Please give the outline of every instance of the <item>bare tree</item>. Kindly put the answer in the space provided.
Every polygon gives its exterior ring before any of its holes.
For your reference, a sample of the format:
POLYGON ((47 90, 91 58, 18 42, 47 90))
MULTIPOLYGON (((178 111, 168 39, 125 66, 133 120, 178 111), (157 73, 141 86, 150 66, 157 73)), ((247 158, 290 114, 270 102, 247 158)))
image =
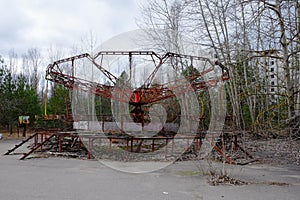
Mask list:
POLYGON ((9 52, 9 70, 14 73, 17 73, 18 69, 18 54, 13 50, 15 49, 11 49, 9 52))
POLYGON ((229 111, 234 117, 236 126, 241 128, 240 121, 241 123, 240 90, 240 75, 235 66, 236 60, 232 57, 235 52, 240 52, 244 47, 246 40, 247 39, 235 34, 242 32, 237 24, 241 24, 244 23, 239 21, 241 16, 237 16, 237 7, 238 5, 236 1, 224 0, 199 0, 197 1, 193 1, 193 6, 189 9, 190 19, 195 26, 195 36, 200 38, 195 38, 195 41, 198 41, 200 45, 203 44, 208 46, 214 50, 215 57, 223 61, 226 65, 230 66, 230 79, 227 89, 231 106, 231 111, 229 111), (237 44, 242 43, 241 46, 237 44))
POLYGON ((39 80, 40 82, 41 75, 39 71, 39 68, 41 64, 41 55, 40 51, 36 48, 31 48, 27 50, 27 53, 23 54, 23 74, 27 77, 28 77, 30 84, 36 92, 38 95, 39 80))
POLYGON ((94 49, 95 50, 97 43, 97 37, 93 31, 91 29, 88 33, 81 38, 81 44, 79 44, 80 48, 81 51, 84 52, 93 53, 94 49))
POLYGON ((152 45, 159 51, 165 52, 171 51, 179 53, 184 53, 182 47, 180 43, 180 34, 184 32, 186 33, 186 28, 189 27, 185 25, 186 19, 186 10, 188 7, 189 3, 188 1, 170 0, 165 0, 161 1, 157 0, 152 0, 142 7, 143 18, 136 20, 139 27, 146 30, 150 37, 152 41, 157 41, 152 45), (148 31, 149 28, 152 31, 148 31))
POLYGON ((299 118, 299 111, 296 110, 300 90, 299 89, 299 21, 299 17, 296 15, 299 14, 299 2, 295 0, 296 1, 285 1, 277 0, 271 1, 263 0, 263 6, 262 13, 265 18, 274 21, 275 26, 268 30, 271 34, 272 38, 265 36, 269 40, 269 44, 274 46, 279 51, 278 59, 280 59, 282 63, 282 69, 283 69, 285 100, 286 98, 288 113, 288 125, 294 129, 299 130, 299 122, 297 122, 299 118))
MULTIPOLYGON (((152 0, 143 7, 143 18, 137 22, 143 28, 167 28, 188 34, 200 45, 212 48, 216 57, 224 62, 230 69, 231 78, 227 86, 229 100, 229 113, 235 116, 235 123, 237 127, 249 128, 258 126, 269 128, 274 128, 274 119, 277 119, 277 123, 281 123, 282 119, 286 119, 289 123, 286 127, 292 126, 299 129, 299 124, 294 119, 298 119, 300 106, 300 81, 299 68, 300 58, 299 54, 300 46, 300 10, 299 1, 295 0, 284 1, 280 0, 260 0, 256 1, 238 0, 212 0, 162 1, 152 0), (268 63, 275 63, 277 69, 274 73, 268 63), (269 80, 271 72, 272 76, 276 76, 276 84, 269 80), (274 87, 278 88, 273 93, 272 91, 274 87), (284 114, 286 107, 288 115, 284 114), (277 100, 273 101, 275 95, 277 100)), ((167 49, 168 45, 161 48, 167 49)))

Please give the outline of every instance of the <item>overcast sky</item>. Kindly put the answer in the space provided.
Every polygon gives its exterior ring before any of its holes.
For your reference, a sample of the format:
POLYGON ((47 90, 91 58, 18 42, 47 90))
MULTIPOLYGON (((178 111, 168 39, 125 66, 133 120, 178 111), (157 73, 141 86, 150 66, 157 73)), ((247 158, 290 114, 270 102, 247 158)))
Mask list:
POLYGON ((34 48, 45 49, 51 47, 70 48, 76 44, 80 44, 81 40, 91 32, 96 36, 98 45, 113 36, 123 32, 132 30, 137 28, 135 20, 140 13, 139 7, 142 1, 138 0, 0 0, 0 55, 6 57, 11 49, 20 54, 24 53, 29 48, 34 48))

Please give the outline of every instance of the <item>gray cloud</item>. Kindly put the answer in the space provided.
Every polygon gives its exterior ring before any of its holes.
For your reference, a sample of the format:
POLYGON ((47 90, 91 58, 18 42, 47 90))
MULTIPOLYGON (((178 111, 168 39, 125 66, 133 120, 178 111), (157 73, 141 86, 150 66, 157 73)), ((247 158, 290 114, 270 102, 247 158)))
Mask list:
POLYGON ((23 52, 32 47, 44 48, 52 45, 59 46, 69 47, 81 41, 80 40, 87 32, 92 31, 97 35, 98 43, 124 31, 128 31, 136 28, 134 20, 138 13, 138 9, 137 0, 25 0, 9 0, 7 1, 1 1, 0 10, 1 15, 0 22, 0 55, 8 54, 9 50, 14 48, 17 53, 23 52))

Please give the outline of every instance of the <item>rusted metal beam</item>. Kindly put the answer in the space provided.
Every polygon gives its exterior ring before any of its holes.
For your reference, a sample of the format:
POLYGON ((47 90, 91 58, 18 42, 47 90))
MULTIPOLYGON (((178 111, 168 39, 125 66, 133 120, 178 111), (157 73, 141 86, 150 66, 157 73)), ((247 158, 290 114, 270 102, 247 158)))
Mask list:
MULTIPOLYGON (((140 97, 140 104, 147 104, 173 97, 175 95, 164 95, 169 91, 176 90, 178 94, 179 89, 187 87, 179 84, 166 83, 158 87, 152 87, 151 84, 158 70, 166 60, 173 57, 204 61, 209 63, 210 67, 200 72, 196 75, 184 78, 190 80, 192 88, 195 90, 210 88, 209 81, 196 81, 196 79, 213 70, 216 64, 218 66, 222 69, 223 73, 221 77, 216 77, 216 82, 226 80, 229 78, 228 69, 218 61, 213 62, 207 58, 189 55, 180 54, 169 52, 161 56, 152 51, 100 51, 93 57, 86 53, 68 58, 56 61, 48 66, 46 73, 46 79, 63 85, 68 88, 77 90, 77 89, 103 97, 126 102, 130 98, 129 104, 137 103, 132 96, 132 88, 126 88, 119 89, 113 86, 103 84, 99 84, 88 80, 81 79, 77 77, 74 77, 74 61, 78 59, 88 58, 114 85, 116 83, 117 77, 105 69, 95 61, 99 56, 108 55, 129 55, 129 62, 132 62, 132 56, 145 55, 150 55, 152 58, 155 65, 154 69, 144 83, 142 87, 135 89, 135 93, 140 97), (72 62, 72 74, 65 74, 59 65, 68 62, 72 62), (115 93, 120 93, 120 97, 111 95, 113 89, 115 93), (152 57, 156 57, 159 61, 159 64, 155 64, 155 59, 152 57)), ((181 82, 176 79, 176 83, 181 82)), ((181 92, 186 92, 185 90, 181 90, 181 92)))
POLYGON ((38 133, 36 133, 26 139, 21 141, 22 142, 16 145, 14 145, 16 146, 6 152, 4 155, 8 155, 20 147, 31 139, 37 136, 38 133))
POLYGON ((21 157, 20 160, 23 160, 38 149, 40 147, 41 147, 52 138, 56 136, 56 134, 52 134, 52 135, 39 144, 33 148, 32 149, 32 150, 25 154, 23 154, 25 155, 21 157))

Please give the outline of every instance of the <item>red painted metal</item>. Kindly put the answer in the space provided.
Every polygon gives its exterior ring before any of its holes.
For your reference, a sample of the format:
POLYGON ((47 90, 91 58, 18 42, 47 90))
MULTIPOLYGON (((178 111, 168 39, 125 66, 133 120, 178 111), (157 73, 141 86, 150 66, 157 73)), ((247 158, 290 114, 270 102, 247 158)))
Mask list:
MULTIPOLYGON (((153 80, 157 72, 168 59, 174 58, 178 58, 196 60, 204 61, 211 66, 196 75, 195 74, 183 78, 190 80, 191 84, 191 87, 195 90, 205 89, 212 86, 210 82, 214 81, 214 85, 219 81, 227 80, 229 77, 228 69, 218 61, 214 62, 207 58, 195 56, 180 54, 169 52, 161 56, 152 51, 102 51, 97 53, 94 57, 86 53, 56 61, 48 65, 46 73, 46 79, 63 85, 67 88, 77 90, 81 90, 85 92, 90 93, 107 98, 123 102, 126 102, 129 97, 129 104, 136 105, 143 105, 174 97, 176 95, 171 91, 176 91, 177 95, 184 93, 189 89, 184 85, 177 84, 173 86, 169 82, 158 86, 152 86, 153 80), (117 77, 107 70, 103 68, 101 64, 96 61, 97 58, 105 56, 112 56, 110 55, 129 56, 129 65, 132 66, 132 56, 151 56, 155 67, 151 74, 146 79, 143 86, 134 90, 134 95, 132 95, 133 89, 122 85, 122 88, 114 87, 117 81, 117 77), (87 59, 103 73, 113 84, 113 86, 109 85, 96 83, 91 81, 80 78, 74 76, 74 69, 76 66, 75 62, 83 59, 87 59), (198 78, 214 70, 216 66, 220 67, 223 73, 220 77, 216 77, 214 80, 202 81, 197 81, 198 78), (63 65, 71 63, 72 70, 68 70, 73 73, 69 74, 63 70, 63 65), (112 90, 119 95, 112 95, 112 90), (155 59, 159 61, 157 64, 155 59)), ((182 81, 176 80, 173 82, 179 83, 182 81)))
MULTIPOLYGON (((229 70, 220 61, 213 61, 207 58, 196 56, 180 54, 169 52, 163 55, 159 55, 152 51, 101 51, 93 56, 87 53, 59 60, 49 64, 46 73, 46 79, 63 85, 67 88, 75 90, 79 90, 96 95, 122 102, 127 102, 136 108, 140 108, 144 105, 153 103, 162 100, 175 97, 175 95, 179 95, 184 94, 192 88, 195 91, 207 89, 215 86, 219 82, 229 79, 229 70), (142 86, 134 89, 124 84, 118 87, 118 78, 112 73, 103 67, 102 62, 104 56, 128 56, 129 66, 130 71, 129 78, 132 79, 132 74, 133 58, 136 56, 147 56, 151 57, 154 65, 154 69, 146 79, 142 86), (153 81, 159 70, 164 64, 174 58, 181 59, 197 60, 205 62, 208 66, 201 71, 178 79, 171 82, 160 84, 153 84, 153 81), (103 75, 109 79, 112 85, 97 83, 74 76, 74 73, 78 60, 86 59, 99 69, 103 75), (207 74, 214 71, 218 66, 222 72, 219 77, 214 77, 208 80, 199 79, 207 74), (190 85, 188 87, 183 79, 188 80, 190 85), (66 66, 71 66, 71 70, 64 70, 66 66), (69 71, 72 73, 67 73, 69 71)), ((172 139, 172 153, 174 149, 174 138, 163 138, 152 137, 150 138, 126 138, 126 150, 133 152, 133 140, 141 143, 144 140, 152 140, 152 151, 155 151, 155 141, 163 139, 165 142, 165 157, 167 157, 168 151, 168 142, 172 139)), ((212 144, 216 151, 218 151, 230 164, 237 164, 230 157, 226 155, 224 149, 220 148, 214 144, 212 144)), ((193 138, 196 143, 196 148, 201 148, 202 142, 201 138, 193 138)), ((112 149, 112 137, 108 137, 109 141, 109 148, 112 149)), ((90 150, 92 141, 89 140, 88 145, 88 153, 90 150)), ((243 150, 237 143, 235 139, 235 147, 243 150)), ((187 146, 190 146, 189 138, 185 138, 187 141, 187 146)), ((102 130, 104 130, 104 120, 102 120, 102 130)), ((144 123, 144 119, 142 115, 141 122, 144 123)), ((90 157, 90 152, 87 156, 90 157)), ((251 158, 250 154, 247 155, 251 158)))
POLYGON ((33 148, 32 149, 31 151, 30 151, 20 158, 20 160, 22 160, 26 158, 28 156, 34 152, 39 148, 42 146, 52 138, 55 137, 55 134, 52 135, 42 142, 33 148))
POLYGON ((19 144, 15 145, 16 146, 6 152, 4 155, 8 155, 20 147, 27 142, 33 138, 37 138, 35 137, 39 134, 37 133, 36 133, 32 135, 26 139, 21 141, 19 144))
MULTIPOLYGON (((134 144, 134 141, 141 145, 143 141, 151 141, 152 145, 150 151, 155 151, 155 142, 160 140, 164 141, 164 156, 166 160, 168 158, 169 150, 169 144, 171 141, 171 154, 173 154, 174 146, 175 145, 174 140, 178 139, 181 140, 185 140, 188 146, 191 140, 196 143, 196 150, 200 150, 202 142, 202 137, 198 136, 194 137, 186 136, 181 136, 174 138, 174 136, 170 137, 125 137, 98 135, 100 134, 90 135, 79 135, 75 132, 38 132, 23 141, 12 149, 8 151, 5 155, 7 155, 15 150, 22 145, 27 142, 31 139, 38 140, 36 138, 40 137, 41 140, 40 143, 35 144, 33 148, 30 151, 20 158, 22 160, 29 156, 31 154, 44 145, 54 137, 58 138, 58 152, 62 152, 63 150, 62 142, 64 137, 71 137, 73 141, 70 147, 74 146, 76 140, 80 146, 81 142, 81 138, 88 139, 87 147, 88 153, 87 158, 90 159, 91 157, 91 153, 94 147, 93 143, 95 139, 100 139, 109 140, 109 149, 112 149, 112 140, 117 140, 121 142, 124 141, 126 145, 125 150, 126 148, 127 153, 126 160, 128 160, 129 152, 139 152, 142 148, 133 148, 134 144)), ((251 159, 244 163, 238 162, 225 153, 224 146, 220 147, 210 140, 208 139, 212 146, 228 163, 232 164, 245 165, 249 163, 257 161, 253 156, 239 145, 236 139, 236 136, 233 137, 233 142, 236 148, 234 148, 235 151, 240 150, 244 153, 251 159)))

